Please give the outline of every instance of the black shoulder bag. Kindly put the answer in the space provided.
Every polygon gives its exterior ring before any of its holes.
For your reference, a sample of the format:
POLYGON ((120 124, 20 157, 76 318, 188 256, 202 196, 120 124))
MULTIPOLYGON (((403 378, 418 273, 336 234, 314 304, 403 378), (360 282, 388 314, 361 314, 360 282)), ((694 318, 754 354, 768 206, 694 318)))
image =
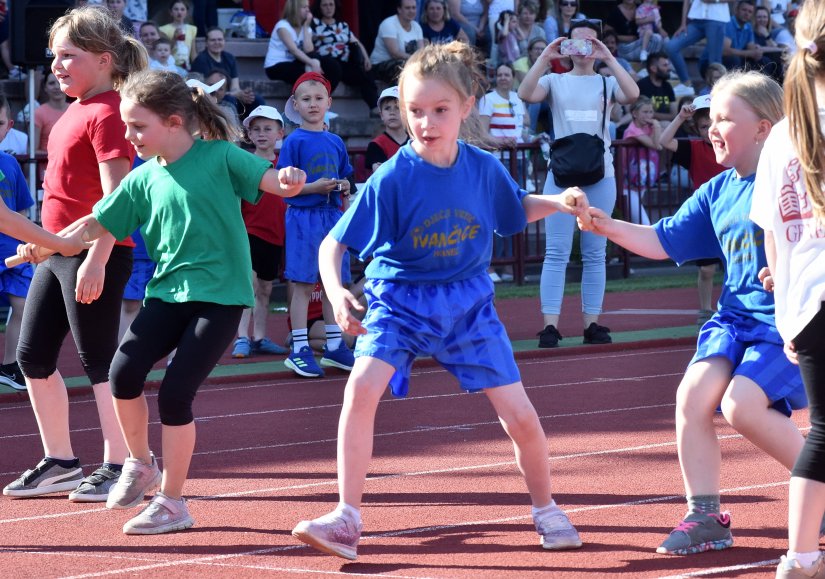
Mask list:
MULTIPOLYGON (((551 151, 550 168, 553 174, 555 184, 559 187, 586 186, 595 184, 604 177, 605 170, 604 161, 604 136, 582 133, 576 133, 571 135, 557 139, 551 145, 551 151)), ((605 80, 602 76, 604 92, 604 106, 602 122, 602 135, 604 130, 608 99, 605 80)))

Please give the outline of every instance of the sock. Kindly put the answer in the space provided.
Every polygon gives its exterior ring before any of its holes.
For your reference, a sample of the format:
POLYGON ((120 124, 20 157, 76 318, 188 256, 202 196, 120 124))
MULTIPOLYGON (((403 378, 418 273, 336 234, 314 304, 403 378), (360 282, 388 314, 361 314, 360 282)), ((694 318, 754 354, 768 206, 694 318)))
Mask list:
POLYGON ((820 551, 817 551, 801 553, 788 550, 786 557, 789 559, 794 559, 804 568, 808 568, 812 566, 820 556, 820 551))
POLYGON ((537 513, 546 509, 551 508, 558 508, 556 503, 554 499, 548 505, 541 507, 532 506, 531 508, 531 512, 534 517, 535 517, 537 513))
POLYGON ((360 523, 361 521, 360 509, 352 506, 342 501, 341 500, 335 510, 335 511, 348 516, 353 519, 356 523, 360 523))
POLYGON ((309 347, 308 340, 308 329, 304 328, 302 329, 293 329, 292 332, 293 343, 292 345, 293 353, 299 353, 303 347, 309 347))
POLYGON ((326 339, 326 345, 328 350, 332 351, 338 349, 341 343, 341 330, 337 324, 330 325, 325 325, 326 339))
POLYGON ((59 459, 52 457, 45 457, 49 458, 55 462, 55 463, 64 468, 75 468, 80 466, 79 459, 75 457, 71 459, 59 459))
POLYGON ((103 462, 102 467, 114 472, 122 472, 123 465, 109 462, 103 462))
POLYGON ((721 509, 720 499, 720 495, 697 495, 687 497, 688 509, 689 513, 699 512, 706 513, 720 513, 721 509))

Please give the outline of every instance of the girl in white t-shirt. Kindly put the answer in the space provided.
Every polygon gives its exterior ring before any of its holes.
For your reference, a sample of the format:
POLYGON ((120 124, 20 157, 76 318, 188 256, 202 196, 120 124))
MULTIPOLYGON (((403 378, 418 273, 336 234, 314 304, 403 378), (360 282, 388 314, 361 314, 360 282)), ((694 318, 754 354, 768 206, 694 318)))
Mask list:
POLYGON ((781 558, 776 578, 807 577, 825 578, 825 559, 819 551, 820 525, 825 509, 825 339, 825 310, 822 306, 825 298, 825 188, 821 177, 825 172, 825 139, 822 134, 825 117, 825 31, 825 2, 805 2, 796 21, 796 40, 799 50, 790 63, 785 80, 785 120, 778 124, 765 144, 758 168, 750 217, 765 230, 765 244, 771 276, 764 280, 765 287, 775 293, 777 328, 785 341, 788 357, 799 364, 809 401, 811 431, 793 468, 789 491, 789 551, 781 558))

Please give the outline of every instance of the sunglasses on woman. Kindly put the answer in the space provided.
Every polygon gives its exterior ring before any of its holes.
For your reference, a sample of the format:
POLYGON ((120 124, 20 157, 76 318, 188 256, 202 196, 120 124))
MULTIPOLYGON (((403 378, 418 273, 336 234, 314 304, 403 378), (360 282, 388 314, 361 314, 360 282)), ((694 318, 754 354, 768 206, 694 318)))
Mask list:
POLYGON ((573 1, 563 1, 558 4, 562 7, 575 7, 577 6, 577 2, 573 1))

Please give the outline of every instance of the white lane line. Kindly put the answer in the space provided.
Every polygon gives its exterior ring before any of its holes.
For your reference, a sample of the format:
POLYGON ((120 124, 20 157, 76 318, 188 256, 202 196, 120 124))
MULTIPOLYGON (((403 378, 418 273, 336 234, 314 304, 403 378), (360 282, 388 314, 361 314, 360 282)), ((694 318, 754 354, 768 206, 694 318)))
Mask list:
POLYGON ((686 578, 720 574, 738 571, 742 571, 761 567, 778 565, 780 559, 773 559, 741 564, 725 567, 719 567, 700 570, 701 571, 688 572, 676 575, 665 576, 657 579, 682 579, 686 578))

